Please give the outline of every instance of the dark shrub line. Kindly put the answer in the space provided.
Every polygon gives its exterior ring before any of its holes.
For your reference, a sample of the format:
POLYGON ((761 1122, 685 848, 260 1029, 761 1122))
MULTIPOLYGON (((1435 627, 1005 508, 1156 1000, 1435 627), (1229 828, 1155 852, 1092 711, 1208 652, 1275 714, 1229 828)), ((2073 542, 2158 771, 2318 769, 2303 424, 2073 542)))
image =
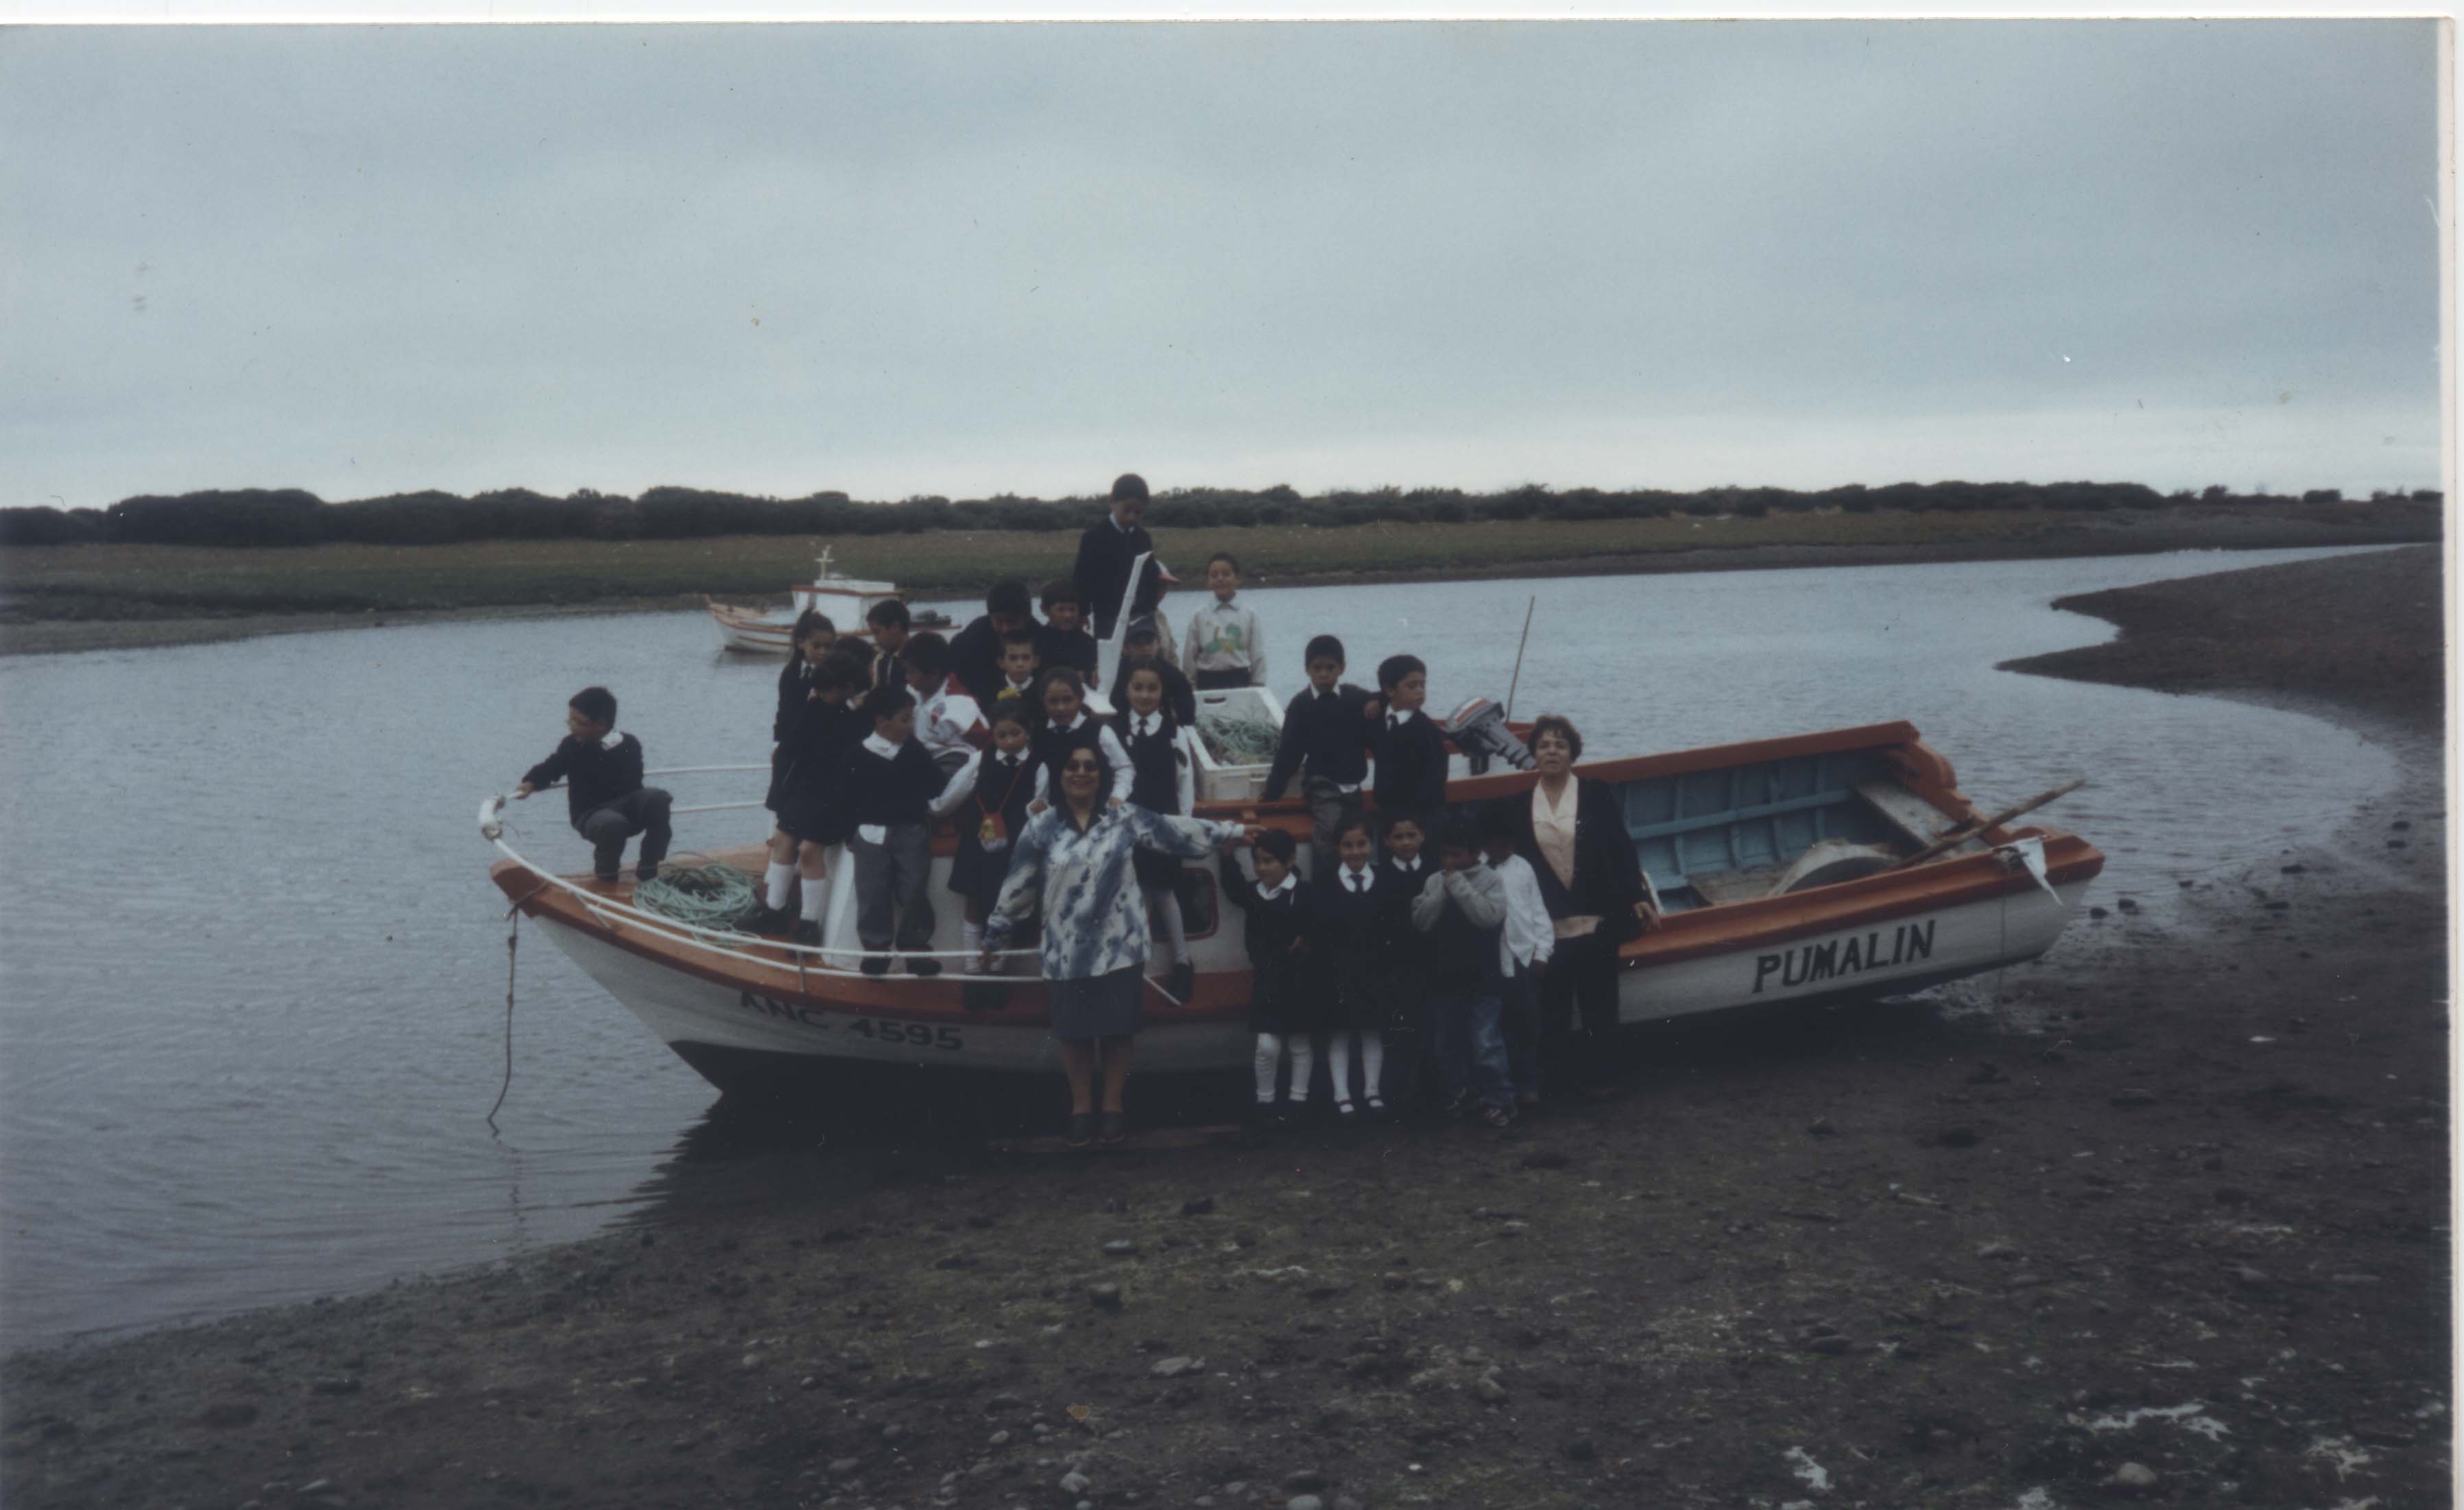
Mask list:
MULTIPOLYGON (((957 501, 924 495, 894 503, 856 501, 835 491, 784 499, 662 486, 631 498, 583 490, 561 498, 514 488, 465 496, 430 491, 332 504, 301 490, 231 490, 130 497, 102 510, 0 508, 0 546, 104 542, 253 547, 349 543, 429 545, 479 540, 684 538, 728 536, 882 535, 950 531, 1076 532, 1096 521, 1107 506, 1101 498, 1031 499, 1009 495, 957 501)), ((1342 526, 1379 521, 1413 524, 1540 519, 1587 520, 1789 514, 1837 508, 1850 513, 2155 510, 2182 504, 2330 504, 2343 501, 2338 490, 2314 490, 2299 496, 2233 493, 2220 486, 2164 494, 2139 484, 2071 482, 2047 484, 1946 482, 1840 487, 1816 492, 1728 487, 1695 492, 1519 489, 1487 494, 1442 489, 1344 491, 1307 496, 1282 484, 1265 490, 1181 489, 1158 494, 1148 519, 1156 527, 1342 526)), ((2439 503, 2439 492, 2373 494, 2372 502, 2439 503)))

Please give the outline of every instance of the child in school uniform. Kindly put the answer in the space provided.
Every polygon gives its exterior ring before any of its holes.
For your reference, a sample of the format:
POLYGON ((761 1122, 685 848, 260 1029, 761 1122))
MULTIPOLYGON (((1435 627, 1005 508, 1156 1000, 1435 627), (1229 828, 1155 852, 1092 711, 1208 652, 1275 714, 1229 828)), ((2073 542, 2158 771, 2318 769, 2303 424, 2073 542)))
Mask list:
POLYGON ((921 953, 930 948, 935 916, 928 895, 931 821, 944 812, 948 777, 914 737, 915 699, 905 688, 875 688, 865 695, 858 714, 872 729, 847 755, 840 768, 832 837, 845 841, 855 866, 858 935, 867 952, 860 966, 867 975, 888 973, 891 946, 909 954, 908 973, 921 977, 939 974, 939 961, 921 953))
MULTIPOLYGON (((1194 732, 1177 717, 1167 699, 1161 663, 1146 658, 1130 664, 1124 681, 1123 705, 1114 715, 1111 726, 1127 754, 1132 774, 1128 802, 1164 816, 1190 817, 1195 799, 1194 732)), ((1173 856, 1140 847, 1132 860, 1148 911, 1155 921, 1169 973, 1165 990, 1177 1000, 1187 1002, 1194 981, 1179 890, 1182 863, 1173 856)))
POLYGON ((1441 826, 1436 841, 1441 869, 1427 880, 1412 906, 1412 923, 1421 937, 1433 990, 1431 1003, 1436 1053, 1448 1116, 1460 1120, 1476 1112, 1493 1129, 1513 1126, 1515 1102, 1499 1019, 1500 934, 1507 908, 1502 881, 1485 864, 1476 830, 1457 818, 1441 826))
POLYGON ((1046 621, 1036 629, 1039 659, 1044 668, 1071 667, 1083 678, 1096 677, 1100 658, 1095 639, 1082 627, 1085 618, 1083 590, 1073 580, 1062 578, 1048 580, 1043 591, 1042 605, 1046 621))
POLYGON ((1331 875, 1334 863, 1334 838, 1340 823, 1362 811, 1361 790, 1368 774, 1367 756, 1374 734, 1369 693, 1340 681, 1345 667, 1344 646, 1334 635, 1318 635, 1308 643, 1304 658, 1310 685, 1289 702, 1264 796, 1268 801, 1279 799, 1294 776, 1306 769, 1303 791, 1312 820, 1310 874, 1322 880, 1331 875))
POLYGON ((979 706, 1000 700, 1025 700, 1031 719, 1035 707, 1035 683, 1042 667, 1033 630, 1018 628, 1003 636, 1001 644, 998 680, 993 684, 990 696, 978 696, 979 706))
POLYGON ((1261 628, 1253 610, 1235 602, 1241 576, 1240 564, 1230 553, 1218 553, 1207 560, 1206 582, 1214 602, 1192 612, 1181 665, 1199 689, 1213 689, 1265 685, 1265 658, 1261 628))
POLYGON ((948 646, 939 635, 928 631, 909 637, 902 652, 904 683, 916 698, 915 736, 945 776, 956 774, 986 741, 988 733, 979 704, 951 676, 948 646))
POLYGON ((874 646, 870 666, 870 686, 877 687, 904 685, 903 651, 908 640, 912 622, 910 612, 903 602, 892 599, 876 602, 866 613, 866 623, 874 646))
POLYGON ((1035 627, 1030 591, 1024 581, 1013 579, 996 581, 986 593, 985 612, 972 621, 951 641, 952 667, 963 687, 981 703, 997 694, 1001 679, 1002 646, 1007 636, 1023 631, 1032 634, 1035 627))
POLYGON ((1304 959, 1313 915, 1308 886, 1295 870, 1296 846, 1289 834, 1270 828, 1260 834, 1251 849, 1256 880, 1244 875, 1236 856, 1221 860, 1221 888, 1224 899, 1246 914, 1244 944, 1252 968, 1250 1013, 1252 1030, 1256 1032, 1254 1126, 1287 1126, 1307 1104, 1313 1062, 1312 1038, 1322 1025, 1322 1002, 1304 959), (1288 1057, 1288 1090, 1280 1107, 1276 1096, 1277 1072, 1288 1057))
POLYGON ((762 904, 738 926, 757 935, 789 932, 797 945, 818 945, 825 890, 826 846, 829 843, 835 777, 849 749, 864 732, 851 704, 868 689, 870 668, 867 660, 854 652, 833 650, 813 667, 781 731, 781 766, 776 787, 776 828, 771 840, 762 904), (803 883, 798 912, 791 914, 786 908, 800 876, 803 883))
POLYGON ((1372 793, 1380 811, 1432 814, 1443 805, 1450 757, 1443 733, 1426 714, 1426 666, 1418 657, 1406 654, 1389 657, 1378 666, 1378 715, 1372 731, 1376 774, 1372 793))
POLYGON ((1484 805, 1479 814, 1480 835, 1488 863, 1500 879, 1507 906, 1500 939, 1501 1032, 1507 1051, 1508 1072, 1520 1112, 1529 1113, 1541 1100, 1540 1048, 1542 1033, 1539 984, 1553 951, 1554 930, 1533 866, 1515 851, 1521 830, 1508 799, 1484 805))
POLYGON ((1352 1049, 1360 1050, 1362 1101, 1371 1119, 1383 1120, 1389 1109, 1384 1091, 1387 1031, 1400 1025, 1402 1003, 1395 972, 1403 940, 1395 936, 1397 928, 1409 935, 1408 902, 1418 889, 1377 863, 1370 821, 1363 818, 1347 820, 1337 833, 1337 864, 1330 880, 1313 887, 1315 913, 1311 950, 1325 987, 1329 1067, 1338 1123, 1351 1126, 1360 1120, 1352 1092, 1352 1049))
MULTIPOLYGON (((829 618, 816 609, 806 609, 800 614, 792 628, 790 649, 779 679, 773 723, 772 776, 764 801, 764 807, 776 814, 783 798, 785 774, 793 756, 787 738, 811 692, 818 670, 832 651, 837 636, 829 618)), ((793 858, 793 839, 774 830, 770 843, 775 862, 782 840, 787 847, 786 859, 793 858)))
POLYGON ((957 820, 958 841, 947 886, 963 898, 962 938, 967 951, 979 952, 984 925, 1005 881, 1015 837, 1023 829, 1031 803, 1048 799, 1049 773, 1031 748, 1029 704, 1023 698, 997 699, 985 714, 989 744, 953 779, 955 795, 948 794, 957 820))
POLYGON ((1142 662, 1152 663, 1160 674, 1165 699, 1178 724, 1185 729, 1195 729, 1198 714, 1194 688, 1178 669, 1159 657, 1164 643, 1154 619, 1141 617, 1128 620, 1122 631, 1123 641, 1121 658, 1110 696, 1116 710, 1124 705, 1124 689, 1131 667, 1142 662))
POLYGON ((644 751, 638 738, 614 729, 618 701, 606 689, 596 686, 584 689, 568 701, 567 734, 546 759, 529 769, 512 795, 521 800, 562 778, 567 784, 569 822, 594 844, 594 874, 602 884, 617 882, 626 842, 637 833, 642 836, 635 875, 641 883, 654 879, 671 843, 670 793, 644 785, 644 751))
POLYGON ((1041 673, 1036 703, 1044 712, 1033 737, 1034 751, 1049 772, 1059 773, 1068 750, 1084 744, 1097 749, 1109 773, 1107 801, 1115 803, 1126 800, 1132 780, 1129 756, 1111 725, 1097 720, 1084 709, 1084 682, 1071 667, 1053 667, 1041 673))
POLYGON ((1427 818, 1416 813, 1380 814, 1382 856, 1374 866, 1381 879, 1374 893, 1378 912, 1377 937, 1386 949, 1380 968, 1391 1004, 1386 1072, 1388 1101, 1397 1107, 1410 1106, 1432 1079, 1423 1070, 1431 1053, 1427 972, 1419 935, 1412 923, 1411 908, 1436 866, 1435 858, 1423 855, 1427 818))

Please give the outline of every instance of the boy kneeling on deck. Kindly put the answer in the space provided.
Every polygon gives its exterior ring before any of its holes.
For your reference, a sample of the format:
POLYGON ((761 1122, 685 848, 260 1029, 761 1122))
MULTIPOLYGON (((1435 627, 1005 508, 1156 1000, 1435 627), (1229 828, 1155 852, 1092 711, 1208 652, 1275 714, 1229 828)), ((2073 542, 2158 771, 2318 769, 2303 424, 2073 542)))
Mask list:
POLYGON ((605 688, 592 686, 574 695, 568 705, 568 733, 549 757, 531 768, 512 795, 521 800, 561 779, 566 780, 571 825, 594 844, 594 873, 603 884, 618 880, 626 842, 638 833, 642 836, 636 876, 642 883, 654 879, 671 843, 670 793, 644 785, 644 753, 638 738, 614 730, 618 700, 605 688))

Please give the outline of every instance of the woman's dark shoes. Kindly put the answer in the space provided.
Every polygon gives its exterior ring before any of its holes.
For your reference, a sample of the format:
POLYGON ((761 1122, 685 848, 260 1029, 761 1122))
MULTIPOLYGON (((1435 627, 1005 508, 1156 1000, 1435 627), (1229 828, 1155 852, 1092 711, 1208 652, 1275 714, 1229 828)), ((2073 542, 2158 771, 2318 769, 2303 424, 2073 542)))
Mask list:
POLYGON ((1108 1148, 1119 1147, 1125 1140, 1127 1124, 1125 1110, 1106 1110, 1100 1114, 1097 1140, 1101 1146, 1108 1148))
POLYGON ((1082 1149, 1089 1147, 1094 1135, 1096 1118, 1093 1112, 1075 1112, 1069 1117, 1066 1138, 1067 1147, 1075 1149, 1082 1149))
POLYGON ((1168 975, 1166 990, 1175 999, 1185 1004, 1190 1000, 1194 990, 1194 969, 1190 963, 1184 961, 1172 966, 1168 975))
POLYGON ((891 962, 890 956, 881 954, 869 954, 862 959, 860 967, 863 974, 869 976, 880 976, 888 974, 891 962))
POLYGON ((918 977, 933 977, 940 974, 942 969, 941 963, 936 959, 926 957, 910 957, 907 961, 907 968, 910 974, 918 977))
POLYGON ((800 919, 793 926, 791 940, 796 945, 818 947, 822 941, 820 925, 817 920, 800 919))

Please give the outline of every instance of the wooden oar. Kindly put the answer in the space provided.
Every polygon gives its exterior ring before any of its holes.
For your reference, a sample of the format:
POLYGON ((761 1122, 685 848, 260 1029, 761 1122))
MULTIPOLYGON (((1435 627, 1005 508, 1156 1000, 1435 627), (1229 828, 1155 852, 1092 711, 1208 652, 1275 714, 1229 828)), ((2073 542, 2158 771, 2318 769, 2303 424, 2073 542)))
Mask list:
POLYGON ((1916 865, 1957 844, 2046 804, 2084 785, 2086 777, 2079 777, 1985 819, 1971 821, 1955 825, 1916 853, 1885 868, 1895 870, 1916 865))

